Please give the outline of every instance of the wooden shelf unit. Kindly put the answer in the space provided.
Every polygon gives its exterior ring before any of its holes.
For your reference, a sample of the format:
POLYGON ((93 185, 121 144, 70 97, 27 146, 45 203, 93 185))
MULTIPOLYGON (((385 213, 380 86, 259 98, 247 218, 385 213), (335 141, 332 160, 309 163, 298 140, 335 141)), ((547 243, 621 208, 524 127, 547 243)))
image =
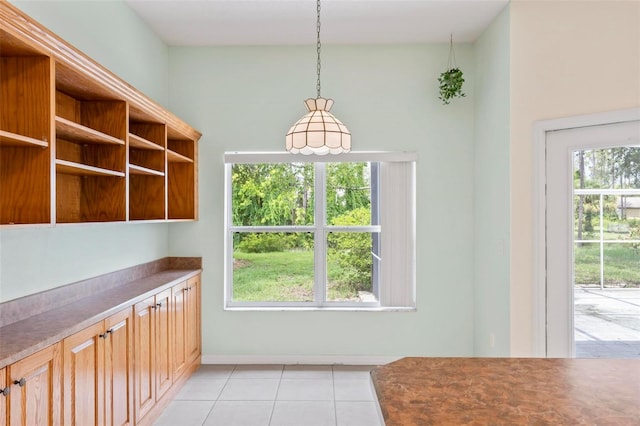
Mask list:
POLYGON ((14 225, 142 220, 197 219, 197 143, 201 134, 190 126, 7 2, 0 0, 0 188, 0 225, 14 225))

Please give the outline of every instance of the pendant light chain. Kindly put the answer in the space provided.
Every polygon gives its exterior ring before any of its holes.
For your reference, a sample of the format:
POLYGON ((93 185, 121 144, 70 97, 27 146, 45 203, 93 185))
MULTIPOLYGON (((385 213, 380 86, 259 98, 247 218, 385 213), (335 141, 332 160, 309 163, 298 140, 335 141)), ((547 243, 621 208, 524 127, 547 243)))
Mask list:
POLYGON ((321 98, 321 84, 320 80, 321 68, 321 50, 320 31, 321 27, 320 18, 320 0, 317 0, 317 24, 316 28, 317 36, 317 45, 316 43, 317 51, 317 82, 316 86, 317 92, 317 98, 321 98))

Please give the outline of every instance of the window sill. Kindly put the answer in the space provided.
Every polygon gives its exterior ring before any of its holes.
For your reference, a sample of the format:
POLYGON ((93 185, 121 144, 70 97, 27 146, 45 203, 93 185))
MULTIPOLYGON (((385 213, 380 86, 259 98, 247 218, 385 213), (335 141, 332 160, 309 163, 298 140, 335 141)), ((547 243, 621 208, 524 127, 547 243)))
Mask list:
POLYGON ((277 311, 300 312, 316 312, 320 311, 341 312, 413 312, 417 311, 417 307, 357 307, 353 306, 343 307, 338 307, 334 306, 328 307, 304 307, 282 306, 227 306, 223 309, 226 311, 259 311, 270 312, 277 311))

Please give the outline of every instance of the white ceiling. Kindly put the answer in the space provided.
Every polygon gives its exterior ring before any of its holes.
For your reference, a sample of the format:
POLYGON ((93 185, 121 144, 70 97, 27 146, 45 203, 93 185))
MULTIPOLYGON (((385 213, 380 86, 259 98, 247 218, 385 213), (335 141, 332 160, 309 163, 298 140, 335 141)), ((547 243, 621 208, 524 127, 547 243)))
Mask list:
MULTIPOLYGON (((278 45, 309 44, 315 42, 316 5, 314 0, 125 0, 129 5, 156 33, 167 44, 176 46, 237 45, 278 45)), ((321 39, 323 43, 338 44, 375 44, 437 42, 448 42, 451 32, 455 42, 474 42, 510 0, 321 0, 321 39)))

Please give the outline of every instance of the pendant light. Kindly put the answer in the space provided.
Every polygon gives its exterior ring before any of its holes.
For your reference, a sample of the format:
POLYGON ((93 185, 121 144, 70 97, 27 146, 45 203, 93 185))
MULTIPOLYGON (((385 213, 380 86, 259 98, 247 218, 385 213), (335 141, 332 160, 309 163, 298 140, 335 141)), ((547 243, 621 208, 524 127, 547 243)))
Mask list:
POLYGON ((316 28, 317 38, 317 82, 316 86, 317 92, 317 97, 308 99, 304 102, 308 112, 292 126, 286 136, 286 150, 292 153, 313 154, 323 155, 328 153, 337 154, 350 151, 351 145, 351 135, 347 128, 329 112, 334 100, 322 98, 320 78, 321 65, 320 16, 320 0, 317 0, 317 24, 316 28))

